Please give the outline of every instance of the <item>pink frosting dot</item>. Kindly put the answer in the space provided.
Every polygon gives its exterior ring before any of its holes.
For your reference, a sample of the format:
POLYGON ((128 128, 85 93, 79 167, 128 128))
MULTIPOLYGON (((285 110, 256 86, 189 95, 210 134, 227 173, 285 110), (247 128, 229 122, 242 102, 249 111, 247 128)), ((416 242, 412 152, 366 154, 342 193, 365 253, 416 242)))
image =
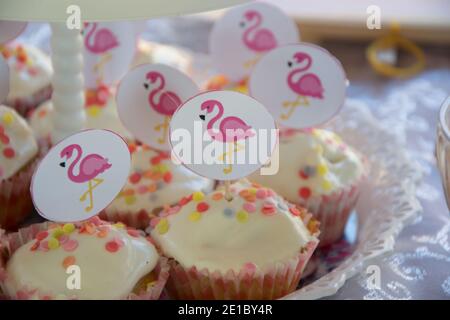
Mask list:
POLYGON ((256 197, 259 199, 262 199, 266 198, 268 194, 266 190, 264 189, 258 189, 256 193, 256 197))
POLYGON ((256 209, 256 207, 254 203, 253 203, 248 202, 243 205, 244 210, 250 213, 253 213, 256 209))
POLYGON ((144 185, 142 185, 137 188, 137 192, 140 194, 144 194, 148 192, 148 186, 144 185))
POLYGON ((62 245, 63 249, 68 252, 71 252, 75 250, 78 246, 78 241, 73 239, 70 239, 62 245))

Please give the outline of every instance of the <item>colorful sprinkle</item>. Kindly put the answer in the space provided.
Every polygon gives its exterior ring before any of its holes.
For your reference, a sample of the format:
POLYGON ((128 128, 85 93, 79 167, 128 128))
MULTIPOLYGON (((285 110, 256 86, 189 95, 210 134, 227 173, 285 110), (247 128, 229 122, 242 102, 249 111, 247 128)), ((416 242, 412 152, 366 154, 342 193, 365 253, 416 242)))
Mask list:
POLYGON ((9 147, 3 150, 3 153, 6 158, 13 158, 15 155, 15 150, 9 147))
POLYGON ((319 164, 317 167, 317 171, 319 175, 323 176, 327 174, 328 172, 328 168, 326 164, 319 164))
POLYGON ((239 222, 243 223, 247 222, 247 221, 249 217, 248 213, 245 211, 242 210, 237 212, 236 217, 239 222))
POLYGON ((256 197, 259 199, 265 199, 268 195, 266 190, 262 188, 256 191, 256 197))
POLYGON ((197 206, 196 208, 198 212, 202 213, 203 212, 207 211, 209 209, 209 205, 205 202, 200 202, 197 206))
POLYGON ((247 202, 243 205, 244 210, 245 210, 250 213, 252 213, 256 211, 256 207, 255 204, 247 202))
POLYGON ((262 208, 261 209, 262 213, 265 215, 270 216, 276 213, 276 209, 273 203, 267 202, 265 203, 264 203, 262 208))
POLYGON ((77 249, 78 245, 79 245, 77 240, 71 239, 70 238, 67 242, 62 245, 62 248, 67 252, 72 252, 77 249))
POLYGON ((193 222, 195 222, 199 220, 200 220, 201 216, 200 212, 196 211, 195 211, 191 213, 188 217, 189 220, 193 222))
POLYGON ((304 199, 308 199, 311 195, 311 190, 307 187, 303 187, 299 189, 299 196, 304 199))
POLYGON ((57 239, 61 237, 61 236, 65 234, 63 230, 61 229, 63 228, 59 228, 55 229, 52 233, 52 237, 56 238, 57 239))
POLYGON ((215 192, 212 196, 212 198, 214 201, 218 201, 220 200, 225 196, 222 193, 218 192, 216 194, 215 192))
POLYGON ((171 172, 169 171, 170 172, 166 172, 163 177, 164 182, 169 183, 172 181, 173 177, 171 172))
POLYGON ((223 212, 225 216, 230 217, 231 217, 235 214, 234 213, 233 209, 229 208, 225 208, 223 212))
POLYGON ((68 224, 64 224, 64 227, 63 225, 62 229, 66 234, 68 234, 72 233, 75 229, 75 225, 71 223, 66 223, 68 224))
POLYGON ((296 216, 300 216, 300 211, 294 206, 290 208, 289 207, 289 211, 290 211, 292 215, 296 216))
POLYGON ((112 225, 115 227, 121 229, 125 228, 125 225, 123 223, 119 222, 112 225))
POLYGON ((198 202, 203 200, 205 196, 203 192, 199 191, 193 193, 192 198, 194 201, 198 202))
POLYGON ((52 250, 59 248, 60 244, 58 240, 55 238, 50 238, 48 241, 48 245, 49 249, 53 249, 52 250))
POLYGON ((139 231, 138 231, 135 229, 128 229, 127 231, 128 235, 132 236, 133 237, 138 238, 140 235, 139 231))
POLYGON ((68 241, 69 240, 69 236, 65 234, 61 235, 58 239, 60 243, 60 245, 62 245, 68 241))
POLYGON ((156 227, 156 229, 158 232, 158 233, 162 235, 163 234, 167 233, 169 229, 169 224, 167 219, 164 218, 160 220, 156 227))
POLYGON ((135 184, 139 183, 139 180, 140 182, 142 176, 141 175, 141 174, 134 172, 136 173, 131 174, 129 178, 129 180, 131 184, 135 184))
POLYGON ((5 112, 2 117, 2 120, 4 124, 9 125, 13 123, 14 121, 14 117, 12 113, 10 112, 5 112))
POLYGON ((36 240, 41 241, 45 239, 45 237, 46 239, 49 233, 46 231, 40 231, 36 236, 36 240))
POLYGON ((135 203, 137 200, 136 196, 132 195, 133 196, 126 196, 125 198, 125 202, 127 205, 131 205, 135 203))
POLYGON ((324 182, 323 180, 322 187, 325 191, 329 191, 333 188, 333 184, 328 180, 325 180, 324 182))
POLYGON ((63 264, 64 269, 66 269, 72 265, 74 265, 76 262, 76 260, 74 256, 67 256, 63 261, 62 266, 63 264))
POLYGON ((113 253, 117 252, 119 249, 120 248, 118 243, 115 241, 110 241, 105 244, 105 248, 108 252, 113 253))

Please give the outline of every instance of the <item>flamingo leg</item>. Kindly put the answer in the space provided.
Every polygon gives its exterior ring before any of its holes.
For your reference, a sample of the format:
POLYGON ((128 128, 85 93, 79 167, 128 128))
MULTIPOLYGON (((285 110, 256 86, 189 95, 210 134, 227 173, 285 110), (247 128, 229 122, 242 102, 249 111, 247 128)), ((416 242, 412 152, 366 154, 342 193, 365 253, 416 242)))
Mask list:
POLYGON ((282 114, 280 115, 280 119, 285 120, 289 119, 293 114, 295 110, 298 106, 309 106, 309 100, 304 96, 299 96, 301 95, 297 96, 296 100, 292 102, 287 101, 283 102, 283 107, 288 108, 286 107, 290 107, 286 114, 282 114))
POLYGON ((87 195, 88 196, 89 194, 89 206, 85 208, 85 211, 88 212, 92 209, 94 205, 93 200, 93 190, 100 185, 104 181, 103 179, 95 178, 88 182, 88 190, 80 197, 80 201, 82 202, 85 201, 87 195), (92 182, 96 183, 93 186, 92 182))
POLYGON ((244 68, 248 69, 253 67, 260 59, 261 55, 259 54, 257 54, 255 58, 249 60, 244 63, 244 68))
POLYGON ((167 134, 169 123, 169 117, 167 116, 165 116, 164 121, 163 123, 158 125, 153 128, 157 131, 160 131, 162 127, 163 131, 162 135, 159 139, 158 137, 158 141, 160 144, 164 144, 166 141, 167 134))
POLYGON ((98 62, 94 65, 93 69, 95 73, 98 73, 99 77, 97 81, 100 85, 103 80, 103 72, 105 64, 109 62, 112 58, 111 52, 110 54, 109 52, 107 53, 102 55, 99 62, 98 62))

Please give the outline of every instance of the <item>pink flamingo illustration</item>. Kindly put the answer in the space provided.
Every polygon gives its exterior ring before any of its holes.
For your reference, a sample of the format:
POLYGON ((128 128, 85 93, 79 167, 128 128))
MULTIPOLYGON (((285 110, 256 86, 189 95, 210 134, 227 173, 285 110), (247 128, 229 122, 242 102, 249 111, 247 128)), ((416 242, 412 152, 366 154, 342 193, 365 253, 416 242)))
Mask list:
MULTIPOLYGON (((306 65, 295 69, 290 72, 287 79, 288 85, 291 90, 298 95, 295 101, 287 101, 283 102, 283 107, 290 108, 286 114, 281 114, 280 119, 286 120, 291 117, 296 107, 301 105, 306 106, 310 105, 307 97, 311 97, 319 99, 323 99, 323 95, 324 89, 318 76, 312 73, 308 73, 304 74, 296 80, 294 79, 301 73, 309 69, 312 63, 312 58, 307 54, 303 52, 296 52, 293 57, 297 64, 303 63, 306 60, 306 65)), ((293 64, 290 60, 288 63, 289 69, 293 64)))
POLYGON ((92 26, 89 31, 88 31, 84 40, 85 47, 93 54, 101 55, 100 61, 94 65, 94 72, 99 72, 100 76, 100 83, 103 76, 103 70, 104 66, 112 57, 110 51, 120 45, 116 37, 110 29, 104 28, 97 30, 98 24, 96 23, 85 23, 85 29, 89 28, 91 24, 92 26))
MULTIPOLYGON (((232 166, 231 162, 232 158, 232 154, 242 150, 242 146, 238 145, 237 141, 246 139, 255 135, 255 133, 251 126, 247 125, 243 120, 237 117, 231 116, 221 119, 219 126, 219 131, 213 128, 214 124, 223 116, 224 110, 222 103, 214 99, 205 101, 201 105, 201 110, 206 110, 206 114, 211 114, 217 105, 218 110, 217 114, 211 119, 209 121, 207 125, 207 131, 211 138, 217 141, 220 141, 228 144, 228 151, 222 154, 219 158, 219 160, 223 160, 228 155, 229 166, 223 169, 224 174, 228 174, 232 172, 232 166)), ((205 122, 206 116, 205 114, 201 114, 199 118, 205 122)))
MULTIPOLYGON (((161 144, 165 144, 168 131, 168 127, 170 118, 182 102, 178 95, 171 91, 165 91, 161 93, 165 86, 165 80, 164 76, 160 72, 152 71, 147 73, 146 77, 153 85, 159 78, 159 85, 154 89, 150 93, 148 97, 148 101, 151 107, 158 113, 164 116, 164 122, 158 125, 153 128, 157 131, 163 130, 162 138, 161 136, 157 141, 161 144), (156 97, 159 93, 159 98, 157 102, 156 97)), ((149 88, 148 84, 144 82, 144 86, 147 90, 149 88)))
MULTIPOLYGON (((264 53, 277 47, 277 41, 275 36, 273 32, 266 28, 260 28, 263 19, 260 13, 254 10, 247 10, 244 15, 245 20, 249 22, 256 21, 254 24, 247 28, 243 35, 242 40, 246 47, 257 54, 256 58, 246 62, 244 66, 247 68, 251 67, 259 60, 260 54, 264 53)), ((245 22, 241 22, 241 26, 245 27, 245 22)))
MULTIPOLYGON (((68 171, 68 178, 75 183, 88 183, 88 189, 80 198, 80 202, 84 202, 89 194, 89 205, 84 209, 88 213, 94 206, 92 191, 101 184, 105 180, 98 178, 98 175, 108 170, 112 166, 107 159, 97 154, 90 154, 84 157, 79 165, 79 170, 78 174, 74 174, 74 169, 82 157, 82 149, 80 145, 76 144, 71 144, 63 149, 60 154, 60 157, 66 159, 66 161, 70 159, 76 150, 76 156, 70 165, 68 171)), ((60 163, 61 168, 66 166, 66 162, 64 161, 60 163)))

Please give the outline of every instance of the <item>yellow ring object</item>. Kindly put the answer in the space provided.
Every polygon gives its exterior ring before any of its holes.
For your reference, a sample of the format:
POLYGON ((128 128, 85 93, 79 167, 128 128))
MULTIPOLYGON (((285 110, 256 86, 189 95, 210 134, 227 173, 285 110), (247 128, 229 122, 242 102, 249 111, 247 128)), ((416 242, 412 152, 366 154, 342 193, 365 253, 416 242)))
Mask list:
POLYGON ((369 45, 366 52, 369 62, 375 71, 385 76, 391 77, 404 78, 409 77, 421 71, 425 65, 425 55, 422 49, 412 42, 399 34, 398 30, 398 26, 395 26, 389 35, 379 38, 369 45), (378 52, 387 49, 396 49, 398 48, 402 49, 414 56, 416 59, 415 63, 405 68, 400 68, 380 61, 378 57, 378 52))

